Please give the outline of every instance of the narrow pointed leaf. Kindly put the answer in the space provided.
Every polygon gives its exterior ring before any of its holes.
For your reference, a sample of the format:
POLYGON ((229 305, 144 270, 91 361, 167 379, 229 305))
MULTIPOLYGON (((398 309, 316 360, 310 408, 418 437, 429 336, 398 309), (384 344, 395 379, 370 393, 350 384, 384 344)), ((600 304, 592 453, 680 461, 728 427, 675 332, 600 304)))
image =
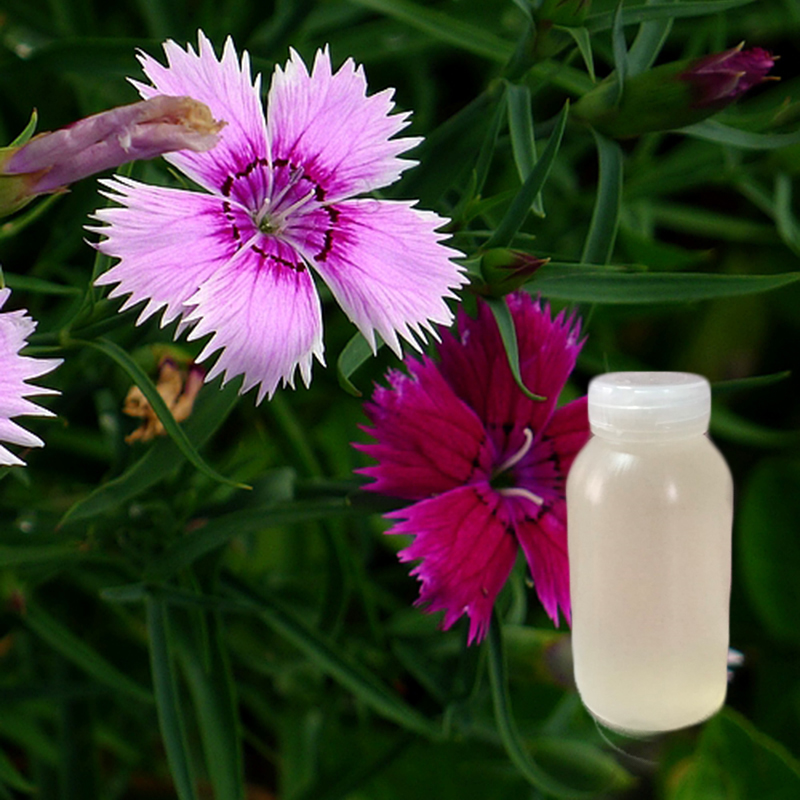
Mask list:
POLYGON ((583 60, 592 83, 596 81, 590 35, 587 27, 582 27, 554 25, 554 29, 568 34, 575 42, 583 60))
MULTIPOLYGON (((673 18, 665 16, 665 18, 641 23, 639 30, 628 53, 627 59, 628 77, 631 78, 644 72, 651 67, 657 58, 672 28, 673 18)), ((653 0, 648 0, 647 5, 654 5, 653 0)))
MULTIPOLYGON (((534 169, 537 161, 537 154, 532 113, 532 101, 530 89, 527 85, 515 84, 509 84, 507 88, 508 108, 508 121, 512 147, 515 162, 520 179, 523 184, 534 169)), ((540 192, 534 198, 530 208, 533 213, 541 217, 545 216, 542 200, 540 192)))
POLYGON ((621 100, 628 75, 627 49, 622 16, 623 0, 618 0, 612 23, 612 46, 615 70, 614 75, 615 82, 613 100, 614 106, 621 100))
POLYGON ((439 727, 407 704, 383 684, 375 675, 343 653, 341 647, 297 616, 293 610, 261 592, 257 593, 231 576, 223 578, 223 590, 230 596, 250 606, 263 622, 296 647, 317 667, 340 683, 381 716, 392 721, 406 729, 431 738, 438 738, 441 733, 439 727))
MULTIPOLYGON (((85 498, 73 505, 62 518, 60 525, 87 519, 117 509, 154 485, 174 471, 180 462, 180 450, 173 440, 164 438, 151 446, 146 453, 120 476, 100 486, 85 498)), ((201 390, 192 415, 185 423, 186 434, 195 447, 201 447, 222 424, 238 401, 238 394, 234 385, 229 385, 220 391, 211 386, 201 390)))
MULTIPOLYGON (((355 371, 369 359, 375 355, 369 344, 360 332, 356 332, 342 350, 337 360, 337 374, 339 385, 350 394, 356 397, 362 397, 362 392, 349 380, 355 371)), ((376 348, 382 347, 383 342, 376 334, 376 348)))
POLYGON ((599 172, 597 195, 588 233, 581 258, 584 263, 607 264, 611 258, 619 224, 623 186, 623 154, 620 145, 593 130, 598 154, 599 172))
MULTIPOLYGON (((624 7, 621 24, 626 25, 670 18, 674 19, 710 15, 719 13, 754 2, 754 0, 692 0, 674 5, 670 2, 655 2, 651 4, 624 7)), ((609 11, 595 14, 588 17, 585 21, 586 27, 592 32, 610 29, 613 24, 614 12, 609 11)))
POLYGON ((336 498, 306 500, 249 509, 230 513, 211 521, 191 534, 179 540, 149 566, 148 573, 151 577, 165 578, 189 565, 202 556, 224 545, 235 536, 262 531, 272 527, 322 520, 354 513, 354 509, 345 500, 336 498))
POLYGON ((528 214, 534 199, 541 190, 548 176, 560 146, 567 119, 569 105, 567 102, 560 113, 549 141, 542 155, 518 192, 496 230, 483 247, 487 250, 494 247, 504 247, 509 245, 528 214))
POLYGON ((498 327, 512 374, 518 386, 525 395, 534 400, 543 401, 547 398, 534 394, 524 383, 520 372, 518 343, 513 318, 507 304, 504 299, 488 297, 484 299, 491 309, 498 327))
POLYGON ((139 388, 158 417, 169 436, 189 462, 205 475, 221 483, 245 489, 249 487, 220 474, 204 461, 197 451, 184 430, 177 422, 152 381, 140 366, 129 356, 127 352, 110 340, 102 339, 82 342, 88 346, 101 352, 116 362, 139 388))
POLYGON ((36 129, 38 121, 38 113, 35 108, 32 112, 28 122, 25 127, 17 137, 10 143, 9 147, 18 147, 27 143, 32 137, 36 129))
POLYGON ((50 646, 87 674, 104 685, 140 703, 152 703, 153 698, 148 690, 130 678, 109 662, 95 650, 29 598, 23 619, 27 627, 50 646))
POLYGON ((178 691, 177 677, 172 653, 168 609, 166 605, 151 596, 146 599, 147 626, 150 643, 151 667, 160 728, 172 777, 179 800, 197 800, 197 796, 184 725, 186 714, 180 703, 178 691))
POLYGON ((712 119, 708 119, 676 130, 686 135, 742 149, 761 150, 770 150, 777 149, 800 143, 800 131, 786 134, 766 134, 747 131, 732 127, 712 119))
POLYGON ((606 270, 569 270, 561 275, 557 269, 546 264, 526 285, 526 289, 550 298, 575 302, 619 304, 692 302, 716 298, 761 293, 800 281, 800 272, 771 275, 739 275, 704 273, 650 273, 646 272, 630 273, 606 270))
POLYGON ((389 16, 427 34, 433 38, 458 48, 493 61, 504 64, 511 58, 514 52, 514 43, 505 40, 486 30, 434 9, 406 0, 350 0, 355 4, 389 16))
POLYGON ((243 767, 235 685, 232 679, 219 614, 211 613, 207 618, 209 651, 207 661, 205 655, 194 641, 189 630, 176 628, 177 655, 191 693, 202 741, 209 778, 213 788, 215 800, 241 800, 244 796, 243 767))
POLYGON ((502 640, 501 622, 496 613, 489 628, 486 645, 488 649, 488 667, 495 718, 501 741, 511 761, 528 782, 544 793, 556 797, 583 797, 588 798, 597 796, 595 792, 582 792, 557 780, 546 772, 533 760, 521 738, 512 714, 502 640))

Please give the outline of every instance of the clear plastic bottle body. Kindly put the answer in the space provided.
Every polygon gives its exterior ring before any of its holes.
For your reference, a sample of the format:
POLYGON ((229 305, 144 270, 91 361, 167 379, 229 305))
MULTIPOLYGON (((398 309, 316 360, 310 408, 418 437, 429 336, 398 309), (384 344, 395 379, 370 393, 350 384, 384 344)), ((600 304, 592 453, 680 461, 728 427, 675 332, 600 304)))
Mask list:
POLYGON ((732 480, 724 459, 705 434, 650 441, 626 441, 597 430, 571 466, 567 487, 573 650, 576 682, 584 704, 599 721, 618 730, 644 734, 676 729, 698 723, 720 709, 726 694, 731 562, 732 480))

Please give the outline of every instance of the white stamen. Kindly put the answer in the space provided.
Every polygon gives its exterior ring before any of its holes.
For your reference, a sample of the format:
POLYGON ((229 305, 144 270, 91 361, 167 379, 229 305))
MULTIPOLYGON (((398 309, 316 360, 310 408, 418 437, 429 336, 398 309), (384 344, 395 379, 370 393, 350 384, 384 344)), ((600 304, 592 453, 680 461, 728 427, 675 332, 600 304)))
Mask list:
POLYGON ((527 499, 537 505, 541 506, 544 502, 543 498, 526 489, 519 487, 509 487, 498 489, 498 493, 508 497, 519 497, 527 499))
POLYGON ((526 427, 523 431, 523 433, 525 440, 521 448, 498 467, 495 474, 499 474, 509 469, 520 461, 529 451, 533 441, 533 435, 531 429, 526 427))

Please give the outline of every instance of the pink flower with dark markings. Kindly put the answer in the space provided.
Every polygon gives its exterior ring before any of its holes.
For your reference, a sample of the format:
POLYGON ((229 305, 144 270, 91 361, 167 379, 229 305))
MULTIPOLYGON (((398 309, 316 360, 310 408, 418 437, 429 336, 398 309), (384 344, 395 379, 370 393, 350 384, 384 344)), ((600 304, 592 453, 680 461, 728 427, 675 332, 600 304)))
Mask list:
POLYGON ((252 82, 247 52, 240 61, 230 38, 219 61, 209 40, 200 32, 198 52, 169 41, 164 45, 168 66, 143 53, 138 57, 152 85, 133 82, 143 97, 183 93, 206 103, 215 117, 227 123, 214 150, 207 153, 180 152, 165 157, 206 192, 151 186, 121 176, 103 182, 107 196, 120 205, 96 212, 101 251, 121 260, 97 280, 99 284, 116 284, 110 296, 128 295, 122 310, 146 300, 139 323, 163 308, 162 326, 178 318, 191 339, 211 335, 198 360, 222 350, 206 378, 244 376, 242 392, 258 384, 258 402, 281 383, 293 385, 297 367, 308 385, 314 356, 323 361, 321 304, 311 275, 314 270, 374 349, 376 332, 399 355, 401 338, 419 348, 416 338, 453 319, 445 300, 467 280, 451 259, 460 254, 442 244, 439 229, 447 220, 407 202, 355 197, 393 183, 413 163, 397 156, 420 142, 418 138, 392 138, 408 124, 408 113, 392 114, 392 89, 368 96, 364 71, 349 60, 333 73, 328 49, 317 52, 311 73, 294 50, 284 69, 276 68, 263 114, 260 96, 260 75, 252 82))
MULTIPOLYGON (((27 383, 32 379, 37 378, 51 371, 61 363, 61 359, 50 359, 34 358, 20 355, 20 350, 27 344, 26 339, 36 329, 36 323, 22 310, 10 311, 0 311, 0 441, 28 448, 43 446, 44 442, 37 436, 29 432, 12 420, 16 416, 53 416, 52 412, 26 398, 33 396, 58 394, 57 391, 27 383)), ((0 466, 24 466, 24 461, 0 444, 0 466)), ((12 294, 9 288, 0 288, 0 310, 12 294)))
POLYGON ((413 542, 399 554, 402 562, 421 560, 411 572, 421 580, 419 601, 430 612, 444 610, 443 629, 447 629, 465 613, 470 617, 469 643, 480 641, 487 632, 493 605, 522 548, 529 565, 536 591, 548 615, 558 624, 560 613, 570 620, 569 576, 567 555, 565 481, 572 461, 589 436, 585 397, 556 409, 556 401, 576 361, 581 346, 578 321, 562 312, 552 319, 549 308, 520 291, 506 297, 515 325, 524 384, 546 401, 530 400, 515 383, 491 309, 480 300, 477 320, 460 311, 457 334, 444 332, 438 360, 406 358, 408 374, 395 370, 388 373, 389 388, 378 387, 365 409, 372 426, 365 429, 377 442, 357 446, 379 463, 360 471, 376 480, 364 488, 415 502, 387 516, 400 521, 388 533, 414 535, 413 542))

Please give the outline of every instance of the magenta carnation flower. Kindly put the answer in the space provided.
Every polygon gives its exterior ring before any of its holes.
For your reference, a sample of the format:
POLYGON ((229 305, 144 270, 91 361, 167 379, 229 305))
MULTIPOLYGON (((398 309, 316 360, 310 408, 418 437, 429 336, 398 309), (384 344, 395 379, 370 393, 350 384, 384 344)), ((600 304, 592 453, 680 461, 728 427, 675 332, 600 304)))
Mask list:
MULTIPOLYGON (((31 396, 57 394, 54 390, 28 384, 28 380, 36 378, 49 372, 61 363, 61 359, 38 359, 19 355, 20 350, 26 345, 26 337, 35 330, 36 324, 23 310, 0 312, 0 441, 26 447, 38 447, 44 444, 42 440, 13 421, 13 417, 25 415, 34 416, 53 416, 52 412, 26 399, 31 396)), ((24 462, 0 444, 0 465, 7 466, 17 465, 24 466, 24 462)), ((0 290, 0 310, 4 305, 11 293, 7 287, 0 290)))
POLYGON ((414 535, 413 543, 399 554, 402 561, 422 560, 411 572, 422 581, 418 604, 425 604, 429 612, 444 610, 443 629, 447 629, 465 612, 470 618, 469 643, 479 641, 486 635, 494 601, 511 571, 520 547, 526 556, 538 595, 548 615, 558 624, 559 610, 569 622, 570 606, 566 527, 565 479, 573 459, 589 436, 585 397, 556 409, 556 401, 574 365, 581 346, 578 321, 561 313, 553 320, 548 308, 521 291, 506 297, 517 332, 521 372, 527 388, 547 398, 544 402, 528 399, 515 383, 491 309, 481 301, 477 320, 460 311, 457 335, 444 333, 437 363, 428 358, 406 360, 408 375, 396 370, 388 373, 390 388, 377 387, 371 402, 364 406, 373 426, 365 429, 378 442, 357 446, 379 462, 360 471, 376 479, 367 489, 416 502, 387 516, 400 521, 388 533, 414 535))
POLYGON ((146 301, 139 323, 163 308, 162 326, 178 318, 191 339, 211 335, 198 361, 222 349, 206 380, 223 373, 225 381, 244 373, 243 392, 260 383, 258 402, 281 383, 292 385, 297 366, 308 385, 314 356, 323 361, 321 305, 309 268, 318 274, 374 349, 376 331, 395 352, 401 353, 398 336, 418 347, 415 337, 453 319, 444 299, 467 281, 451 258, 460 254, 440 243, 445 236, 437 231, 447 220, 407 202, 354 197, 392 183, 413 163, 397 156, 420 142, 417 138, 391 138, 408 124, 408 113, 392 114, 392 89, 368 97, 364 71, 349 60, 334 74, 328 50, 318 50, 311 73, 294 50, 285 68, 275 68, 264 117, 260 97, 260 76, 252 82, 247 52, 240 61, 229 38, 220 61, 201 31, 198 52, 169 41, 164 45, 168 66, 142 53, 138 57, 152 86, 133 81, 144 99, 160 94, 191 96, 207 105, 215 118, 227 122, 213 151, 172 153, 165 158, 208 193, 152 186, 121 177, 103 181, 107 195, 121 206, 98 211, 95 218, 108 225, 94 229, 105 236, 98 249, 121 261, 98 279, 98 284, 117 284, 110 296, 129 295, 121 309, 146 301))

